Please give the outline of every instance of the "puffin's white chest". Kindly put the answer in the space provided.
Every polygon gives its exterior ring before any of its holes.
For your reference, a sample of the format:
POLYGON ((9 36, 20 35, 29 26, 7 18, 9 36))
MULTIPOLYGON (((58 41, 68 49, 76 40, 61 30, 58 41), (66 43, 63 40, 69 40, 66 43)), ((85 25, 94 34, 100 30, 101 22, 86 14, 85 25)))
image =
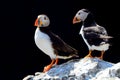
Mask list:
POLYGON ((38 27, 35 32, 35 36, 34 39, 35 37, 35 42, 38 48, 46 54, 50 56, 51 58, 55 58, 57 56, 54 54, 54 50, 52 46, 52 42, 50 41, 50 37, 46 34, 40 31, 38 27))
POLYGON ((80 32, 79 33, 82 37, 84 41, 90 50, 90 45, 89 44, 85 38, 84 35, 84 31, 83 30, 84 26, 82 26, 80 32))

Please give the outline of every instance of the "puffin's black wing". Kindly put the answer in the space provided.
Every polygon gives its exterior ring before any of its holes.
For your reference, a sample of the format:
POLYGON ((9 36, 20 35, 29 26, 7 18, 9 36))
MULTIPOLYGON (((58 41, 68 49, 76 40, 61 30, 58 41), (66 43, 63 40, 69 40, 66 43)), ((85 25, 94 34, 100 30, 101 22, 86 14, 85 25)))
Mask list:
POLYGON ((83 29, 85 38, 86 38, 88 42, 92 45, 93 44, 98 45, 102 42, 108 42, 108 39, 112 38, 110 35, 109 37, 105 28, 100 26, 94 26, 92 27, 87 27, 83 29))
POLYGON ((88 27, 84 28, 84 31, 87 32, 92 32, 104 35, 107 35, 106 29, 104 27, 98 26, 91 26, 93 27, 88 27))
POLYGON ((50 27, 41 27, 40 30, 44 33, 45 33, 49 36, 52 43, 52 47, 54 48, 55 54, 58 54, 60 56, 74 56, 79 57, 77 56, 78 54, 77 50, 72 47, 63 41, 60 37, 53 33, 52 32, 50 29, 50 27), (76 54, 77 54, 77 55, 76 56, 76 54))
POLYGON ((105 28, 100 26, 94 26, 92 27, 88 27, 84 28, 85 35, 87 36, 91 36, 91 38, 96 38, 107 39, 112 38, 110 35, 109 37, 105 28))
POLYGON ((72 47, 66 43, 57 35, 51 32, 50 31, 49 35, 51 39, 53 47, 58 53, 56 54, 60 55, 65 56, 73 55, 77 54, 77 50, 72 47), (64 53, 64 54, 63 55, 63 53, 64 53))

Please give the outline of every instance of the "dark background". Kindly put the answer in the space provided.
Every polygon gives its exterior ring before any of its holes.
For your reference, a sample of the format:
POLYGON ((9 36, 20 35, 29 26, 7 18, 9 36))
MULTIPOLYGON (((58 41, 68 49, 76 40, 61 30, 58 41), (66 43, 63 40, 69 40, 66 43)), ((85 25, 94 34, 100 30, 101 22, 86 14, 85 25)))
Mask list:
MULTIPOLYGON (((1 73, 5 76, 7 76, 0 80, 5 80, 5 78, 8 78, 12 80, 21 80, 26 76, 31 74, 32 75, 36 72, 40 72, 42 71, 44 66, 48 65, 50 62, 50 58, 39 50, 35 44, 34 41, 34 34, 36 27, 34 26, 34 22, 38 15, 41 14, 45 14, 49 17, 51 22, 50 26, 52 31, 56 34, 60 36, 64 41, 79 51, 80 58, 82 58, 88 54, 88 49, 80 35, 78 34, 81 27, 81 23, 73 25, 72 20, 77 11, 83 8, 87 8, 88 9, 94 14, 96 22, 100 25, 105 27, 107 30, 109 35, 113 36, 115 38, 111 40, 110 41, 112 45, 109 50, 108 50, 104 56, 104 60, 114 63, 120 62, 120 55, 119 48, 120 50, 120 45, 119 41, 120 41, 119 20, 120 16, 119 15, 119 7, 115 1, 114 2, 110 1, 109 2, 105 2, 101 0, 94 1, 88 0, 76 0, 72 1, 68 0, 55 0, 57 1, 49 0, 32 0, 32 2, 30 1, 26 2, 22 1, 12 1, 2 2, 6 4, 5 5, 1 7, 1 24, 4 24, 1 27, 0 31, 1 39, 0 37, 1 43, 1 49, 0 47, 1 53, 0 51, 1 57, 0 55, 1 63, 1 68, 2 72, 1 73)), ((62 59, 59 63, 59 64, 63 63, 62 59)))

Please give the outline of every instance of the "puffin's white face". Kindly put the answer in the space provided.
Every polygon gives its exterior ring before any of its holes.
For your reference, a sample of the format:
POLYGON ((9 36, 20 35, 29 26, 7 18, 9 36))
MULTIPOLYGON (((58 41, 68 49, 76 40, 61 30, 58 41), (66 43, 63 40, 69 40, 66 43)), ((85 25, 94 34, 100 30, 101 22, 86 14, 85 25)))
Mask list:
POLYGON ((45 15, 41 14, 43 15, 38 15, 38 16, 35 22, 35 26, 40 27, 45 27, 49 26, 50 22, 49 18, 45 15))
POLYGON ((82 9, 78 11, 73 20, 73 24, 78 23, 85 20, 87 17, 89 13, 89 11, 85 9, 82 9))

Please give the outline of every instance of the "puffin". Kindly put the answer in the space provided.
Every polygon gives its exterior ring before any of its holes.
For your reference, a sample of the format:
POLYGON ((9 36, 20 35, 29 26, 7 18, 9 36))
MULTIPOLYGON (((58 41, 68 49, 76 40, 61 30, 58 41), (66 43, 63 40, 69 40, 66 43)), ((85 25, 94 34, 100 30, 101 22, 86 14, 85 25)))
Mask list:
POLYGON ((35 33, 34 38, 36 46, 44 53, 50 57, 51 59, 51 63, 49 65, 45 66, 43 72, 46 72, 50 70, 53 66, 57 65, 59 59, 69 59, 75 57, 80 57, 78 56, 78 52, 77 50, 66 43, 57 35, 53 33, 50 29, 50 20, 47 15, 43 14, 40 14, 35 21, 34 27, 35 26, 37 27, 35 33))
POLYGON ((96 51, 95 50, 99 52, 100 50, 101 55, 97 58, 102 59, 103 59, 103 56, 106 50, 107 51, 109 48, 110 44, 109 40, 114 37, 110 36, 108 36, 108 34, 106 30, 103 26, 98 25, 94 18, 93 13, 92 13, 87 9, 80 9, 76 14, 73 19, 73 22, 72 23, 74 24, 82 22, 81 26, 82 24, 82 26, 80 30, 79 35, 81 35, 84 41, 87 46, 89 51, 88 55, 85 56, 85 58, 89 58, 88 57, 92 58, 93 56, 91 55, 92 51, 96 51))

